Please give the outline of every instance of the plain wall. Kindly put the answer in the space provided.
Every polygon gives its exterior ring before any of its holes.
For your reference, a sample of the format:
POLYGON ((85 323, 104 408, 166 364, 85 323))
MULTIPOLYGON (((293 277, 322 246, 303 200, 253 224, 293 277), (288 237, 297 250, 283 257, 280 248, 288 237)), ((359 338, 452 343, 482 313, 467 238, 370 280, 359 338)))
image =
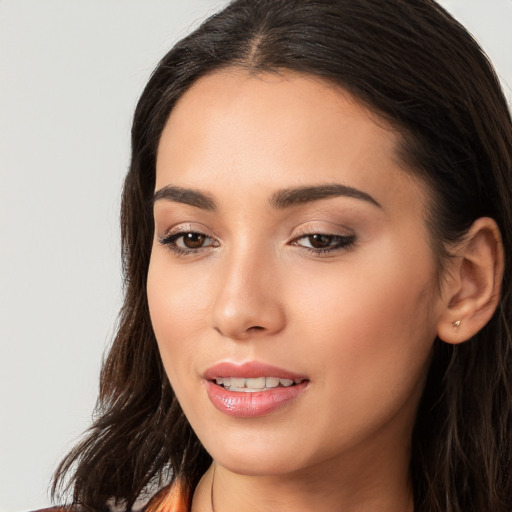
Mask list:
MULTIPOLYGON (((48 505, 47 488, 54 466, 89 425, 97 391, 99 370, 103 351, 112 335, 121 298, 121 283, 118 215, 121 184, 128 165, 130 123, 135 103, 154 66, 172 44, 225 2, 211 0, 0 0, 0 455, 0 512, 21 512, 48 505)), ((448 0, 442 1, 477 37, 495 63, 510 101, 512 97, 512 0, 448 0)))

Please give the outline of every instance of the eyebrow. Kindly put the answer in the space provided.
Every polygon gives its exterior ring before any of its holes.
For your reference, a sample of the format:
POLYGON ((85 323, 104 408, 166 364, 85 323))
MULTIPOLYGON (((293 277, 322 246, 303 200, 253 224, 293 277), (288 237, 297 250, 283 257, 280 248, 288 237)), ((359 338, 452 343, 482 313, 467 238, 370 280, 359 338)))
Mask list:
POLYGON ((280 191, 273 195, 270 202, 273 207, 280 209, 292 206, 335 197, 347 197, 362 200, 370 203, 382 209, 382 207, 372 196, 367 193, 352 187, 341 184, 335 183, 315 186, 309 186, 285 189, 280 191))
POLYGON ((202 209, 210 211, 216 210, 216 204, 212 198, 205 194, 197 190, 168 185, 156 191, 153 197, 153 204, 158 201, 164 199, 169 201, 187 204, 202 209))
MULTIPOLYGON (((270 198, 270 204, 273 208, 280 209, 284 209, 289 207, 321 200, 336 197, 347 197, 362 200, 381 208, 383 207, 371 196, 367 193, 352 187, 336 183, 334 184, 326 184, 314 186, 308 186, 284 189, 277 192, 270 198)), ((214 200, 206 194, 197 190, 168 185, 156 191, 153 197, 153 203, 162 200, 166 200, 190 205, 202 209, 210 211, 215 211, 217 206, 214 200)))

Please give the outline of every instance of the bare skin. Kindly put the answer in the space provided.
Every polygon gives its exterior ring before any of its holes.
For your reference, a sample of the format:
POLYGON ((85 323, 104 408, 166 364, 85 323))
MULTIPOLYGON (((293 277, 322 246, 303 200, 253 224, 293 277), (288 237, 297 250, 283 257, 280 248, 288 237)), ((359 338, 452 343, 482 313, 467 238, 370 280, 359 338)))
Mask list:
MULTIPOLYGON (((440 292, 436 285, 436 268, 424 215, 428 199, 428 188, 401 167, 395 155, 400 136, 346 93, 316 78, 290 73, 254 76, 233 68, 200 79, 177 103, 163 132, 158 151, 155 208, 155 236, 148 278, 149 309, 166 372, 191 426, 216 463, 214 493, 215 511, 294 512, 412 512, 413 506, 409 474, 411 434, 434 340, 439 331, 453 344, 471 336, 470 309, 458 308, 465 284, 475 291, 474 282, 460 279, 464 256, 455 259, 440 292), (232 416, 214 405, 206 390, 213 385, 205 375, 211 367, 224 361, 236 365, 257 361, 306 377, 304 392, 270 412, 249 417, 232 416), (453 329, 458 313, 467 316, 466 325, 453 329)), ((212 467, 195 489, 193 512, 211 511, 212 467)), ((490 220, 475 231, 492 234, 478 243, 491 244, 499 237, 490 220)))

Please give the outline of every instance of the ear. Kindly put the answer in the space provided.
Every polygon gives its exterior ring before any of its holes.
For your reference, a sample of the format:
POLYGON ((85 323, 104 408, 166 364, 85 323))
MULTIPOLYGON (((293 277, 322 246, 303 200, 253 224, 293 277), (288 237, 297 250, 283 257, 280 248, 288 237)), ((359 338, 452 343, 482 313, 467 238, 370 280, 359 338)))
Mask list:
POLYGON ((504 269, 504 251, 500 231, 495 221, 490 218, 484 217, 476 220, 468 232, 464 240, 455 248, 453 259, 448 263, 449 273, 443 285, 442 293, 444 308, 438 320, 437 333, 439 338, 448 343, 455 344, 463 342, 469 339, 485 326, 494 313, 498 304, 504 269))

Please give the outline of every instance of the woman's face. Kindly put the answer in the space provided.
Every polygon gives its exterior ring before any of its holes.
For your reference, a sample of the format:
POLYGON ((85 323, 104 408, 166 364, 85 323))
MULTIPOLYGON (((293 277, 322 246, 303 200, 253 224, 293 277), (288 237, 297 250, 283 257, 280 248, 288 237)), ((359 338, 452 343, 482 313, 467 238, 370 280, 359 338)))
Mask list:
POLYGON ((253 75, 233 69, 203 77, 178 101, 163 132, 158 151, 154 209, 155 233, 148 279, 148 298, 152 322, 167 375, 190 424, 209 453, 222 466, 242 474, 283 474, 328 463, 374 465, 409 456, 409 440, 443 301, 436 292, 435 267, 425 221, 426 187, 401 169, 396 157, 398 134, 343 91, 316 78, 292 73, 253 75))

